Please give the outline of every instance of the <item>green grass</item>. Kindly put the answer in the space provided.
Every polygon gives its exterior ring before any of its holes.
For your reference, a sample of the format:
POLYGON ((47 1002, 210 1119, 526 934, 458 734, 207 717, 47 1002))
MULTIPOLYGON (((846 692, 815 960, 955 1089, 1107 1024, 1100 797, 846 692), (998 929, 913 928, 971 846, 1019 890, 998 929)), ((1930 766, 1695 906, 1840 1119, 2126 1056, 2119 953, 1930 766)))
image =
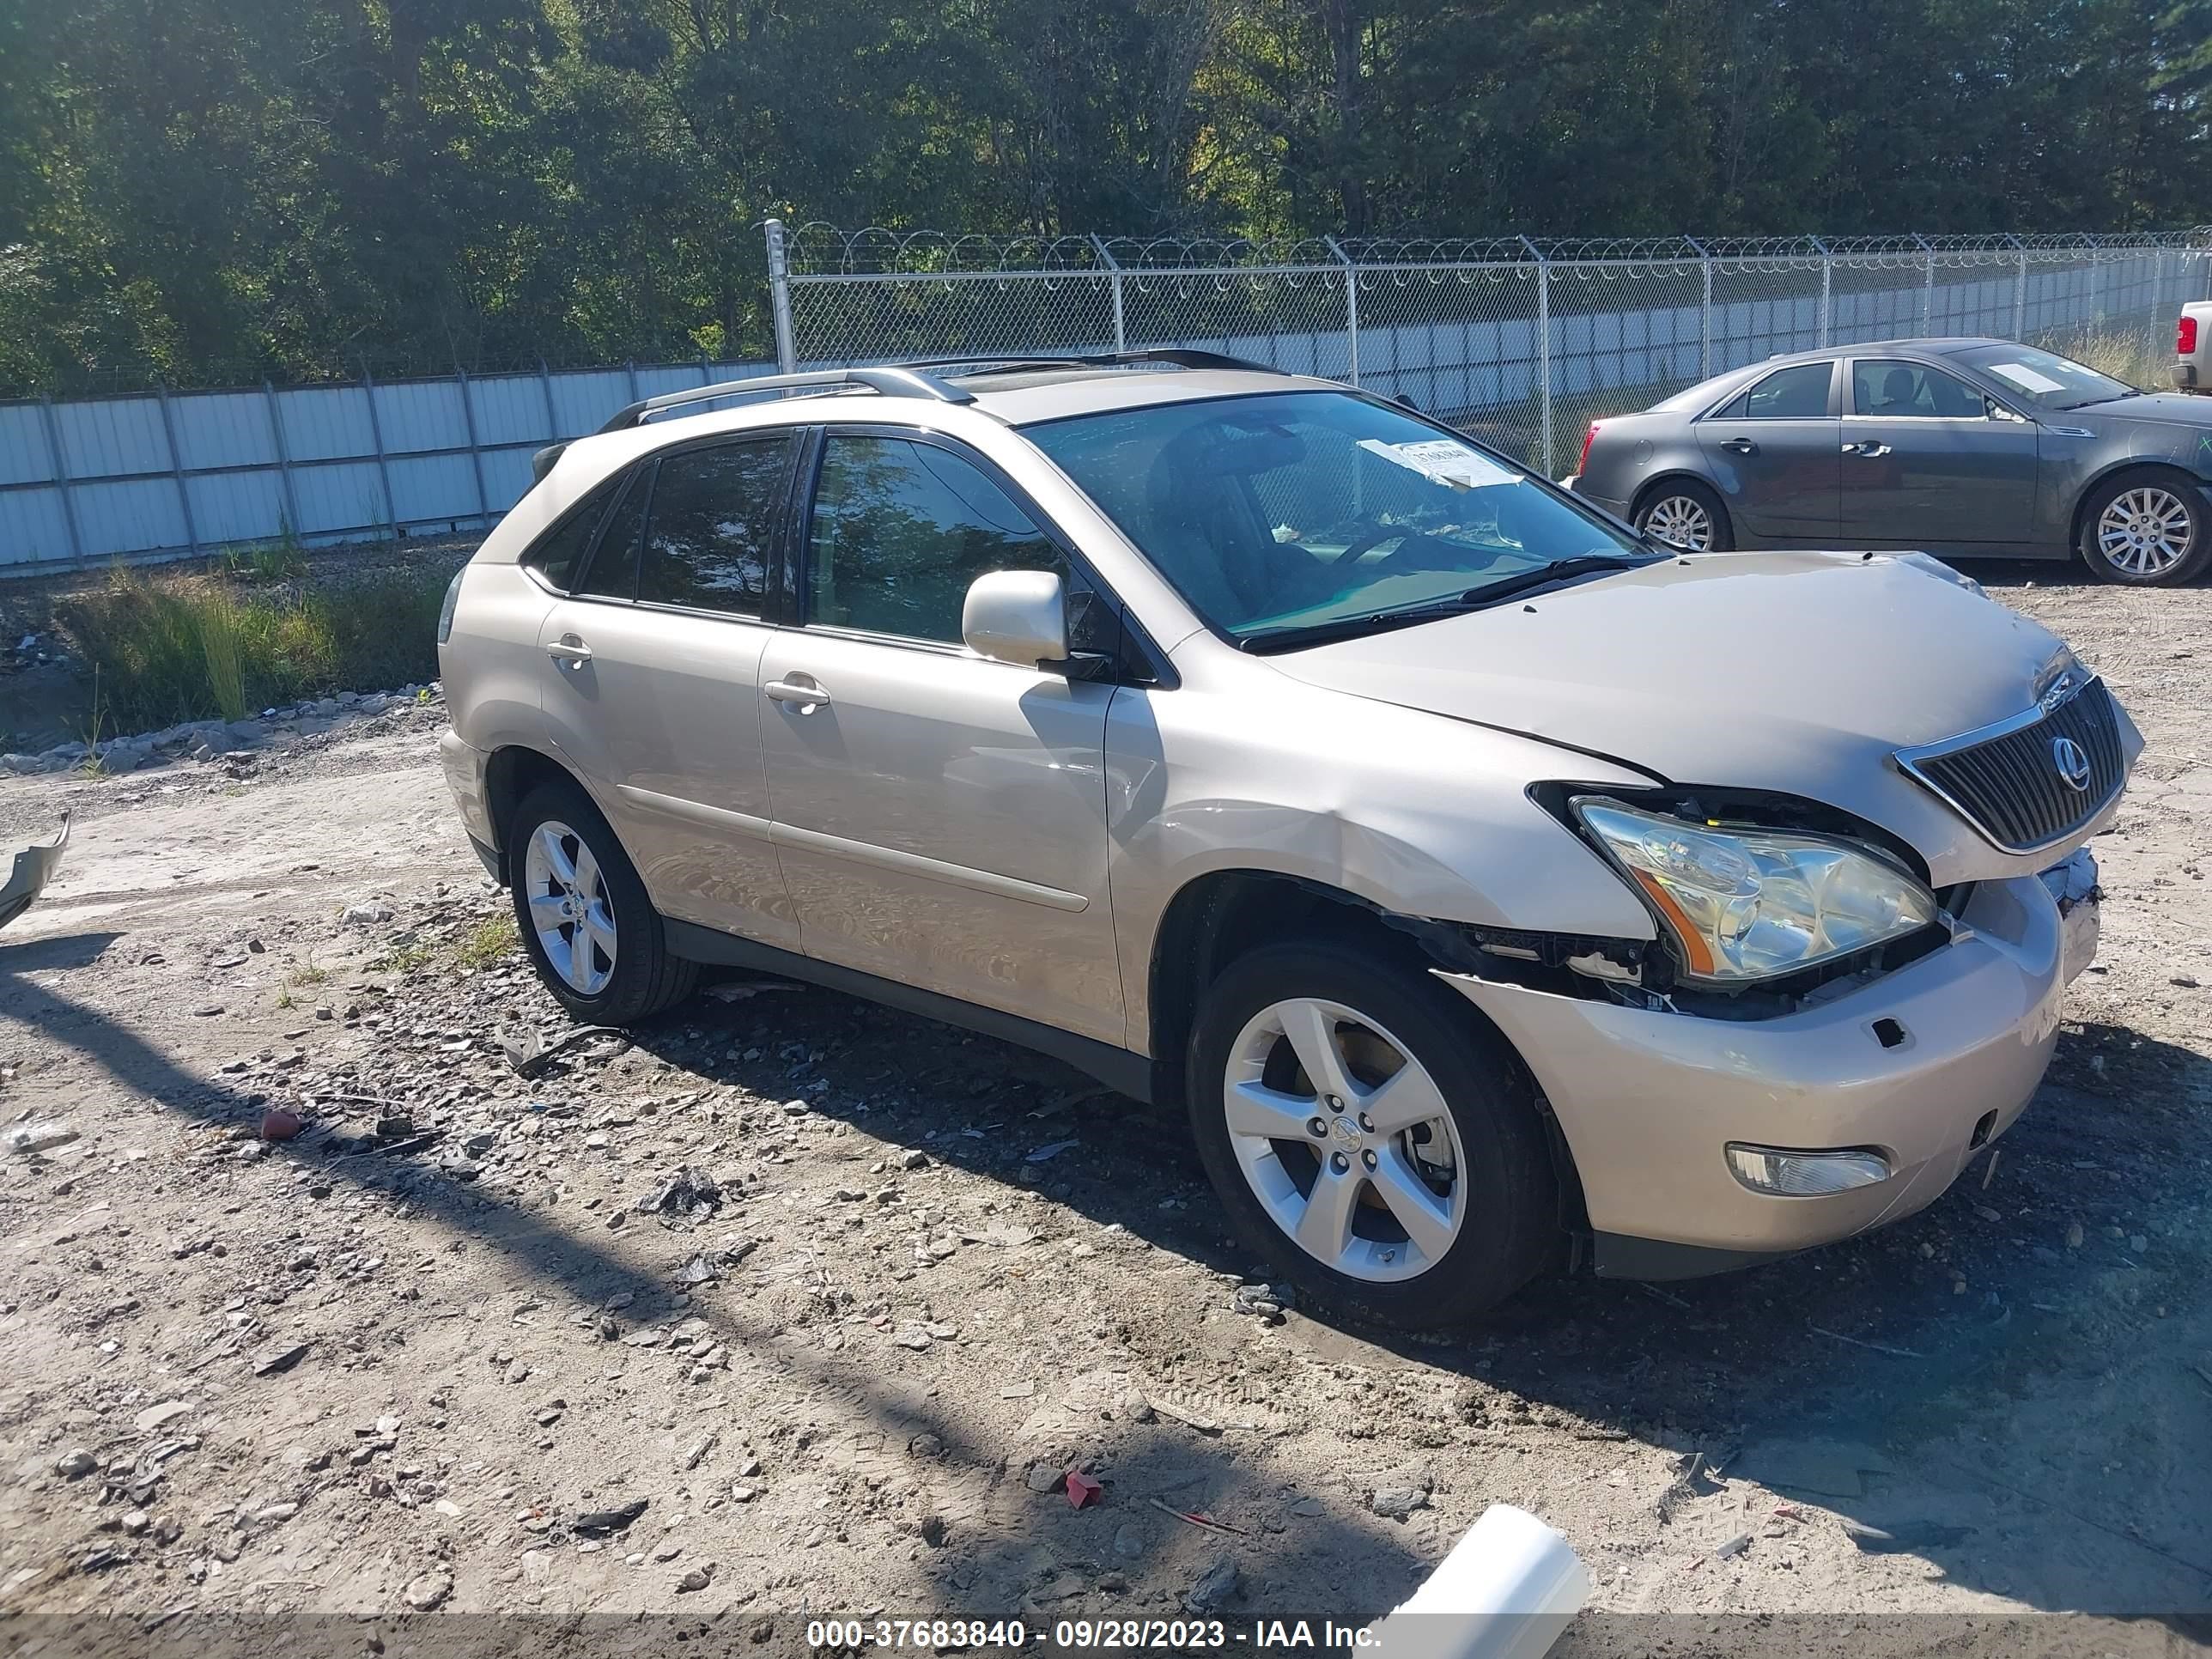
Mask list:
POLYGON ((304 545, 287 523, 275 538, 225 548, 217 557, 221 571, 232 580, 259 586, 271 586, 304 575, 309 566, 304 545))
POLYGON ((246 592, 210 578, 155 579, 119 568, 102 590, 64 600, 56 617, 97 678, 114 729, 135 732, 195 719, 240 719, 256 708, 353 690, 381 690, 435 678, 434 629, 447 578, 438 572, 374 578, 325 591, 294 594, 246 592))
POLYGON ((513 915, 503 913, 489 917, 467 932, 454 947, 453 958, 456 968, 464 972, 472 972, 497 964, 520 943, 513 915))
POLYGON ((2051 349, 2139 389, 2154 391, 2169 389, 2172 359, 2170 345, 2142 331, 2088 331, 2057 341, 2051 349))

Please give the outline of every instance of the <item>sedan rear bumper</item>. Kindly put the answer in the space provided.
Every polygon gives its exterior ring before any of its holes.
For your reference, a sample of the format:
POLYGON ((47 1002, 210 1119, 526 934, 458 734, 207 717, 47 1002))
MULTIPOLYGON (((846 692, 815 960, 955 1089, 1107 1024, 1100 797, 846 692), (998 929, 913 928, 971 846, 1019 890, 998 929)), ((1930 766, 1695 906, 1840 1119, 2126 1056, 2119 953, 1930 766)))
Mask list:
POLYGON ((1910 1215, 1942 1195, 1975 1152, 2012 1124, 2038 1087, 2054 1048, 2064 984, 2094 948, 2094 864, 2063 916, 2051 886, 2036 878, 1984 883, 1976 889, 1953 942, 1883 978, 1771 1020, 1717 1020, 1562 996, 1462 975, 1441 975, 1498 1026, 1534 1073, 1574 1157, 1602 1270, 1646 1277, 1685 1277, 1840 1239, 1910 1215), (1795 1197, 1752 1189, 1730 1170, 1729 1143, 1808 1152, 1871 1149, 1888 1163, 1887 1177, 1839 1192, 1795 1197))

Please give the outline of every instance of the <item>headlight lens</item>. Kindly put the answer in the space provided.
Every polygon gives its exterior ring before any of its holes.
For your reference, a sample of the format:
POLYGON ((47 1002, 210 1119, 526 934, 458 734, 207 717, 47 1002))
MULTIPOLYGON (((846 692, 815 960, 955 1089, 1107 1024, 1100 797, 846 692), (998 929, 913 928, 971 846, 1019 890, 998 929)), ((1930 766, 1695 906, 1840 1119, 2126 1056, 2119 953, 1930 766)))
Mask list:
POLYGON ((1601 797, 1580 797, 1571 803, 1577 815, 1663 919, 1677 943, 1686 977, 1705 981, 1742 982, 1785 975, 1913 933, 1935 920, 1938 909, 1933 895, 1911 875, 1869 852, 1821 837, 1746 828, 1723 830, 1641 810, 1601 797))

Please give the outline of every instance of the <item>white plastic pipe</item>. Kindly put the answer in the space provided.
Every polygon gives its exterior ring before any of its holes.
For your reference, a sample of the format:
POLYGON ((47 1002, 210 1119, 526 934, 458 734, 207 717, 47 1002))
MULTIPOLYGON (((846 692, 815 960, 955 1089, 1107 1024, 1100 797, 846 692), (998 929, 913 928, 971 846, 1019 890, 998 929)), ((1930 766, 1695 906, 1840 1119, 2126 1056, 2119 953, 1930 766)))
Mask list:
POLYGON ((1590 1595, 1589 1574, 1565 1536, 1522 1510, 1500 1504, 1488 1508, 1412 1597, 1369 1631, 1364 1651, 1399 1659, 1542 1659, 1590 1595))

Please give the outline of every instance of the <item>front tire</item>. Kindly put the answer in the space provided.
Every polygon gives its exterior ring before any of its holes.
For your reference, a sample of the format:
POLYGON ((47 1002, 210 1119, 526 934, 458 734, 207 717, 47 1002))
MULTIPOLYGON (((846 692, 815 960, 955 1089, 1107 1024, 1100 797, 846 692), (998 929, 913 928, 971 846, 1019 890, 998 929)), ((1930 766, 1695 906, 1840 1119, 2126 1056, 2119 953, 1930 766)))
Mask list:
POLYGON ((1188 1048, 1187 1091, 1200 1155, 1243 1242, 1279 1266, 1305 1301, 1358 1321, 1419 1331, 1460 1328, 1527 1283, 1543 1265, 1558 1237, 1557 1184, 1531 1091, 1515 1058, 1470 1007, 1428 975, 1371 950, 1317 941, 1266 946, 1235 961, 1206 991, 1188 1048))
POLYGON ((2108 481, 2094 490, 2083 506, 2079 547, 2085 563, 2101 579, 2124 586, 2178 585, 2198 574, 2212 557, 2212 518, 2200 489, 2179 477, 2159 473, 2137 472, 2108 481))
POLYGON ((550 781, 532 791, 518 806, 508 827, 507 864, 516 920, 526 952, 548 989, 575 1017, 589 1023, 626 1027, 690 997, 697 984, 698 967, 670 954, 661 920, 615 834, 581 788, 571 781, 550 781))
POLYGON ((1637 505, 1633 520, 1637 528, 1662 543, 1692 552, 1729 551, 1734 549, 1732 525, 1725 507, 1716 491, 1692 479, 1669 479, 1654 486, 1637 505))

